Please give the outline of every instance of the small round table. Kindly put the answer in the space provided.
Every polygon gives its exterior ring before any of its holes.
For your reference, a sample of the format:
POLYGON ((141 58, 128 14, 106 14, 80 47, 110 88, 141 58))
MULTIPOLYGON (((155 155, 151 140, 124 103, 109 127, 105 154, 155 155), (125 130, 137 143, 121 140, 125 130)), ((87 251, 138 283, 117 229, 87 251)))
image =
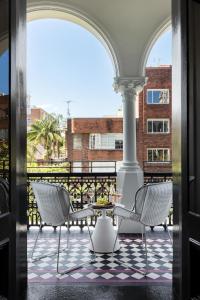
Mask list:
MULTIPOLYGON (((115 205, 100 206, 93 204, 92 207, 93 209, 100 210, 101 212, 101 216, 97 218, 97 221, 92 237, 95 252, 100 253, 111 253, 113 250, 113 248, 116 237, 117 232, 115 231, 113 226, 112 223, 112 218, 111 218, 106 215, 106 211, 112 210, 114 206, 115 205)), ((119 241, 117 238, 114 251, 120 250, 120 246, 119 241)), ((93 248, 91 242, 89 248, 93 252, 93 248)))

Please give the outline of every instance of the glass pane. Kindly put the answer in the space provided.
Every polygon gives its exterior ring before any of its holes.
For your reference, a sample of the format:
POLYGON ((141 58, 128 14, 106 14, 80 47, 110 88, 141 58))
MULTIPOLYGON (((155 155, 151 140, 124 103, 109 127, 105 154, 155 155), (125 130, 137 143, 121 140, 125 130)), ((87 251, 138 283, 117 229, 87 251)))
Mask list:
POLYGON ((160 100, 160 104, 165 104, 169 103, 168 90, 164 90, 160 92, 160 98, 159 96, 160 100))
POLYGON ((159 104, 160 102, 160 91, 153 91, 153 103, 155 104, 159 104))
POLYGON ((154 133, 159 132, 163 132, 163 121, 154 121, 153 124, 153 132, 156 132, 154 133))
POLYGON ((152 121, 148 121, 148 126, 147 124, 148 128, 147 131, 148 129, 148 133, 152 133, 152 121))
POLYGON ((4 213, 8 211, 8 198, 9 176, 9 164, 10 166, 9 159, 9 111, 10 111, 9 107, 10 103, 9 92, 10 89, 9 84, 9 35, 8 37, 9 31, 9 2, 5 0, 0 0, 0 214, 4 213))
POLYGON ((115 140, 115 149, 123 149, 123 140, 115 140))
POLYGON ((147 102, 148 104, 152 104, 152 91, 147 91, 147 102))
POLYGON ((163 150, 161 149, 157 150, 159 149, 154 149, 153 152, 153 161, 163 161, 163 150))
POLYGON ((152 150, 148 150, 148 161, 151 161, 149 162, 153 161, 152 158, 152 150))
POLYGON ((164 121, 164 132, 167 133, 169 132, 169 122, 168 121, 164 121))
POLYGON ((82 139, 81 135, 75 134, 73 137, 73 149, 77 149, 78 150, 82 149, 82 139))
POLYGON ((168 149, 165 149, 164 152, 164 161, 169 161, 169 153, 168 149))

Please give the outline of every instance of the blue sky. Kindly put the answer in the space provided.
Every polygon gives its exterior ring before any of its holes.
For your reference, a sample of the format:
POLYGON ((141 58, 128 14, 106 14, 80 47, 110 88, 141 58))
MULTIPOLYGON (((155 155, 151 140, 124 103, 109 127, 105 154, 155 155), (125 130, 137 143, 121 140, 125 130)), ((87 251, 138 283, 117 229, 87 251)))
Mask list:
POLYGON ((8 74, 9 66, 9 58, 8 51, 5 51, 0 57, 0 93, 8 94, 9 86, 9 72, 8 74))
MULTIPOLYGON (((101 43, 89 32, 80 26, 76 24, 66 21, 51 19, 52 20, 45 19, 29 22, 27 28, 27 92, 31 97, 31 105, 39 106, 51 113, 56 113, 63 114, 65 118, 67 114, 67 105, 65 101, 70 100, 70 111, 72 117, 100 117, 106 115, 114 115, 122 103, 120 95, 115 93, 112 87, 114 74, 113 66, 107 52, 101 43)), ((171 64, 171 32, 167 32, 159 39, 152 49, 147 65, 156 66, 160 64, 171 64)), ((6 54, 0 56, 0 92, 7 92, 7 87, 5 81, 2 81, 1 70, 5 70, 7 62, 6 54)))
POLYGON ((154 45, 151 51, 147 62, 147 66, 157 66, 161 64, 171 64, 171 57, 172 39, 172 34, 171 29, 170 29, 161 36, 154 45))

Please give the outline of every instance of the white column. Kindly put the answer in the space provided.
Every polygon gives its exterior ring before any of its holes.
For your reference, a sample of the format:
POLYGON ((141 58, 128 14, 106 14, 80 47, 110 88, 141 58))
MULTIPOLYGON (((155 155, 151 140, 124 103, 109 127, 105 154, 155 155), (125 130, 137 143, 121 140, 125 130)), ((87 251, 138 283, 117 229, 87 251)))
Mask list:
MULTIPOLYGON (((145 77, 141 77, 123 78, 119 77, 115 79, 115 85, 114 85, 116 92, 120 92, 122 96, 123 102, 123 164, 118 172, 117 177, 117 188, 122 195, 123 195, 121 203, 127 208, 130 209, 133 207, 135 196, 136 191, 142 186, 144 181, 143 176, 143 172, 139 165, 137 160, 136 141, 136 100, 138 94, 142 89, 146 81, 145 77)), ((121 228, 120 232, 126 233, 130 233, 141 232, 141 228, 132 222, 124 222, 121 228)))

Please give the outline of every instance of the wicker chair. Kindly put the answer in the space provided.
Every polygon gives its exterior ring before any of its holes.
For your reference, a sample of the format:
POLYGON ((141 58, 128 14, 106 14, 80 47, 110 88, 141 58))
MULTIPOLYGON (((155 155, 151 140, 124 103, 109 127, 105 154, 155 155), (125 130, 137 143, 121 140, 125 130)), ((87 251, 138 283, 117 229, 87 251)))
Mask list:
MULTIPOLYGON (((68 232, 67 239, 67 249, 69 249, 69 226, 70 221, 79 220, 85 219, 87 224, 89 234, 92 246, 93 244, 92 238, 89 227, 87 222, 87 218, 93 216, 94 212, 92 208, 83 209, 78 211, 74 212, 70 200, 69 195, 65 188, 59 185, 45 182, 32 182, 31 184, 35 197, 41 217, 41 221, 40 228, 37 235, 31 255, 31 260, 34 261, 47 257, 47 255, 33 258, 34 253, 38 239, 42 226, 42 222, 52 226, 59 226, 59 233, 57 255, 57 273, 62 275, 70 272, 81 267, 85 264, 94 262, 94 260, 90 260, 82 264, 66 270, 60 273, 59 266, 60 242, 61 236, 61 226, 67 223, 68 232)), ((96 257, 93 246, 93 251, 94 259, 96 257)))
POLYGON ((0 215, 8 212, 9 210, 9 184, 7 180, 1 177, 0 178, 0 215))
MULTIPOLYGON (((142 226, 142 242, 144 242, 145 249, 146 271, 144 272, 139 269, 134 268, 129 266, 130 268, 139 272, 145 275, 147 274, 148 266, 147 251, 146 230, 146 226, 155 226, 165 222, 172 204, 172 182, 161 182, 163 183, 148 184, 140 188, 136 193, 135 198, 135 202, 132 210, 127 209, 117 205, 114 209, 114 215, 119 217, 119 224, 115 242, 114 244, 112 256, 113 256, 115 245, 120 228, 123 220, 131 220, 140 223, 142 226)), ((167 225, 166 228, 170 238, 170 242, 172 240, 168 230, 167 225)), ((117 260, 120 264, 126 264, 121 261, 117 260)))

